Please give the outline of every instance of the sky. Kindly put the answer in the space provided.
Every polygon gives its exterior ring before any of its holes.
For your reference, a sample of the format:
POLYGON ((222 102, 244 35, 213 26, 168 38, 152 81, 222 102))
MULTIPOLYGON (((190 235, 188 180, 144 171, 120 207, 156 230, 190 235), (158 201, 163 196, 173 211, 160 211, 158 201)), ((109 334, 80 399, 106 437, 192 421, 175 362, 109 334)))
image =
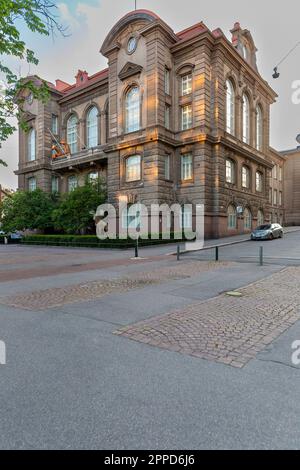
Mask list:
MULTIPOLYGON (((255 0, 250 1, 240 0, 217 0, 213 2, 192 0, 137 0, 137 8, 155 11, 176 32, 203 20, 210 29, 221 28, 230 40, 230 31, 236 21, 240 21, 242 28, 250 29, 258 50, 258 67, 260 73, 270 84, 279 95, 277 103, 272 106, 271 119, 271 145, 278 150, 282 150, 296 147, 295 137, 300 133, 300 104, 294 104, 292 100, 292 83, 300 78, 300 45, 280 67, 281 76, 277 81, 272 78, 273 68, 300 39, 299 19, 300 15, 300 3, 293 0, 285 0, 284 6, 278 2, 255 0)), ((115 23, 125 14, 134 9, 134 0, 56 0, 57 13, 63 23, 69 27, 68 37, 58 36, 54 38, 35 36, 20 25, 21 34, 28 47, 34 50, 40 62, 38 66, 29 68, 27 64, 14 61, 9 63, 13 70, 22 75, 35 73, 53 82, 58 78, 73 84, 77 69, 85 69, 92 74, 106 67, 106 59, 98 52, 107 34, 115 23)), ((7 169, 0 168, 0 184, 6 187, 17 188, 17 179, 13 172, 18 167, 18 138, 16 133, 0 148, 0 158, 4 159, 9 165, 7 169)))

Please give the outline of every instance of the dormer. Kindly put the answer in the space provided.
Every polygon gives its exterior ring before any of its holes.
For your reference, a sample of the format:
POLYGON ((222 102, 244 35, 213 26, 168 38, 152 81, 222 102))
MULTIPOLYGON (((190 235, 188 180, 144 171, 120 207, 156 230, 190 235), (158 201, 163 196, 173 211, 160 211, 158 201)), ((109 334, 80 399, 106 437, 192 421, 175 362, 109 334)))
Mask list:
POLYGON ((256 55, 257 49, 255 45, 250 31, 246 29, 242 29, 240 23, 236 22, 232 30, 231 29, 232 37, 232 43, 234 47, 247 63, 250 64, 257 72, 257 64, 256 55))
POLYGON ((76 78, 76 85, 77 87, 84 84, 84 83, 88 81, 88 73, 86 71, 78 70, 78 72, 75 78, 76 78))

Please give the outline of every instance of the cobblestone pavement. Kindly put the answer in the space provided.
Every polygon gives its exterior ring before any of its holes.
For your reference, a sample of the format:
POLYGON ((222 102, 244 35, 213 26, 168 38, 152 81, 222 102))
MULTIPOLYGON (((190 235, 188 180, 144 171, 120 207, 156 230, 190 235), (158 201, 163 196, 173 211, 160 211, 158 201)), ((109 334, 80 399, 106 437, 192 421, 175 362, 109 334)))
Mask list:
POLYGON ((87 282, 83 284, 70 285, 62 288, 54 288, 15 295, 0 297, 0 304, 7 305, 13 307, 36 311, 37 310, 43 310, 83 301, 89 301, 106 295, 123 293, 133 289, 143 288, 148 285, 157 284, 174 280, 190 278, 194 275, 212 270, 224 268, 229 266, 233 263, 225 262, 209 262, 189 261, 182 263, 178 263, 173 261, 171 266, 164 267, 147 271, 132 273, 128 276, 111 280, 106 280, 87 282))
POLYGON ((258 352, 263 349, 298 320, 300 319, 300 292, 299 285, 300 267, 291 267, 277 273, 265 279, 239 289, 240 297, 230 296, 226 293, 207 301, 195 303, 185 308, 120 329, 115 334, 153 346, 241 368, 254 358, 258 352))

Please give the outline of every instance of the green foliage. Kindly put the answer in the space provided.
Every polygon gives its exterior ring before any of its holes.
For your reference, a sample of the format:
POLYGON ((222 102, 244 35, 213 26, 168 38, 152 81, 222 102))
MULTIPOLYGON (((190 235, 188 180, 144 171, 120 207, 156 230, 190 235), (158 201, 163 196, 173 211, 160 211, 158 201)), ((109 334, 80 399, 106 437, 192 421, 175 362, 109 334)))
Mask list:
POLYGON ((8 198, 5 198, 0 209, 2 216, 2 230, 7 233, 17 230, 21 230, 28 229, 32 230, 36 229, 41 230, 45 230, 52 227, 52 213, 56 207, 57 201, 53 196, 49 195, 38 189, 38 190, 31 192, 17 192, 8 198))
MULTIPOLYGON (((43 35, 53 35, 57 31, 63 34, 65 30, 58 22, 55 13, 56 6, 54 1, 48 0, 0 0, 0 76, 1 80, 0 87, 0 142, 4 141, 15 132, 16 128, 10 122, 10 118, 17 117, 20 126, 26 131, 27 127, 24 117, 24 110, 25 96, 31 92, 34 98, 44 102, 48 100, 49 92, 47 83, 37 77, 33 77, 26 79, 19 77, 3 62, 5 57, 9 56, 24 60, 29 64, 38 65, 38 60, 33 51, 27 48, 25 43, 22 39, 20 33, 20 24, 24 24, 31 32, 43 35)), ((0 159, 0 166, 5 163, 0 159)))
POLYGON ((103 184, 101 182, 94 184, 87 184, 81 187, 78 187, 71 192, 63 196, 58 208, 53 212, 53 221, 55 229, 60 230, 66 233, 71 234, 81 233, 94 228, 94 221, 93 216, 98 206, 106 201, 106 196, 103 184))

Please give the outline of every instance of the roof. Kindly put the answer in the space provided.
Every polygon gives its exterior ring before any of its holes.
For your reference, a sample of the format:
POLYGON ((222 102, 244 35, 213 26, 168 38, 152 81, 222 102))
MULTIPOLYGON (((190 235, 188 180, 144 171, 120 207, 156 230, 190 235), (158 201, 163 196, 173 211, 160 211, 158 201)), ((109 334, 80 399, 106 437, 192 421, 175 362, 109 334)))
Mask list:
POLYGON ((176 32, 176 36, 180 39, 178 40, 184 41, 192 38, 197 36, 197 35, 202 33, 206 31, 208 31, 208 29, 204 23, 202 22, 200 22, 188 28, 177 33, 176 32))

